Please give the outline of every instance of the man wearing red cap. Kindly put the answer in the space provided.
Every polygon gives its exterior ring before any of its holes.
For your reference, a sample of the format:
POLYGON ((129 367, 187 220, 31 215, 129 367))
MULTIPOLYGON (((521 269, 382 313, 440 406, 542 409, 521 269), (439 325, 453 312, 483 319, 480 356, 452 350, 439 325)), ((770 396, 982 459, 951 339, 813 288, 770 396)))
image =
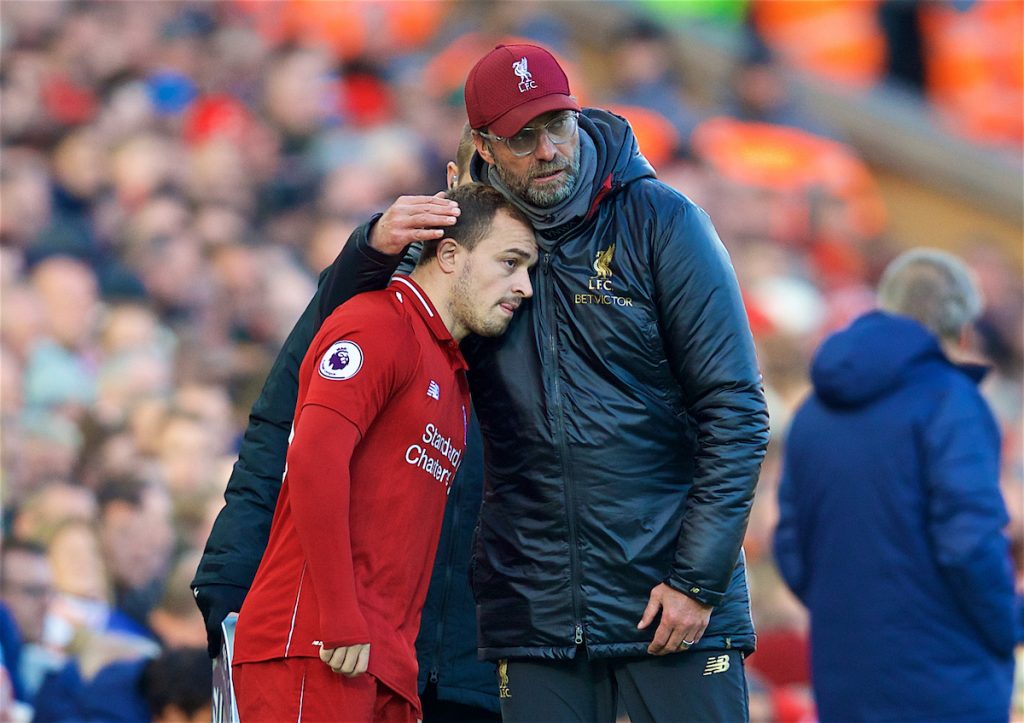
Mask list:
MULTIPOLYGON (((486 482, 472 574, 477 606, 481 658, 497 661, 504 720, 614 720, 620 696, 632 720, 743 720, 748 716, 743 657, 755 648, 741 545, 768 436, 767 412, 753 343, 731 262, 705 212, 656 178, 625 119, 599 109, 581 109, 557 60, 541 46, 499 45, 478 62, 468 75, 464 96, 477 150, 471 164, 472 177, 497 188, 530 219, 538 233, 540 261, 532 273, 535 293, 499 341, 472 337, 461 345, 470 363, 470 383, 486 446, 486 482)), ((364 242, 344 251, 337 265, 350 263, 370 271, 364 242)), ((399 253, 371 223, 364 236, 378 252, 399 253)))

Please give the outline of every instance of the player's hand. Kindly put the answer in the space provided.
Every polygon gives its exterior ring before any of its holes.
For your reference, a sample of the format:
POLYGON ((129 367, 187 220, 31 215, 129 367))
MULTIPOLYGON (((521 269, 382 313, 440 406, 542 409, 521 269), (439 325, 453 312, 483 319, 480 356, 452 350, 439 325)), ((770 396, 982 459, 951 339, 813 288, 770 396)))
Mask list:
POLYGON ((638 629, 645 629, 653 622, 660 609, 661 619, 648 650, 652 655, 664 655, 686 650, 700 640, 709 622, 712 606, 705 605, 665 584, 661 583, 652 589, 648 604, 638 625, 638 629))
POLYGON ((443 191, 431 196, 401 196, 390 206, 372 227, 369 237, 370 246, 383 254, 396 255, 400 253, 411 243, 443 238, 446 228, 453 225, 461 212, 457 203, 446 198, 443 191))
POLYGON ((367 671, 370 651, 370 643, 333 648, 321 648, 319 655, 321 660, 329 666, 334 672, 353 677, 363 674, 367 671))

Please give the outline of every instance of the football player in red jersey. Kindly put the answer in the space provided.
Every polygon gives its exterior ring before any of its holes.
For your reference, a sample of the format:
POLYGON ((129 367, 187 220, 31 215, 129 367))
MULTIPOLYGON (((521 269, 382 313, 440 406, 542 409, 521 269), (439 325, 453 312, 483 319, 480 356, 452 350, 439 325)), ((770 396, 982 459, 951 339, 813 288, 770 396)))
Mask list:
POLYGON ((387 289, 355 297, 330 316, 313 341, 301 367, 294 428, 267 549, 239 617, 235 643, 234 682, 241 720, 331 719, 411 721, 421 717, 416 684, 415 641, 448 490, 465 449, 469 404, 464 362, 457 343, 467 335, 500 336, 521 303, 533 294, 527 271, 538 259, 533 232, 525 217, 492 188, 471 183, 450 194, 462 213, 443 238, 425 242, 420 262, 410 276, 396 276, 387 289))

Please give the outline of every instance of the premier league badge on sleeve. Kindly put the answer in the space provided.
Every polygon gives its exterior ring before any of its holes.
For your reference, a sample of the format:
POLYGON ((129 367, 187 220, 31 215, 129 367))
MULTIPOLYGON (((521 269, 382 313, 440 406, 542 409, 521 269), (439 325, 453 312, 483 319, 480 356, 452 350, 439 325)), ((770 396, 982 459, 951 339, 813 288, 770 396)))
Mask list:
POLYGON ((322 358, 319 367, 319 372, 322 377, 334 380, 346 380, 352 378, 361 368, 363 361, 363 354, 359 346, 354 341, 342 340, 331 345, 322 358))

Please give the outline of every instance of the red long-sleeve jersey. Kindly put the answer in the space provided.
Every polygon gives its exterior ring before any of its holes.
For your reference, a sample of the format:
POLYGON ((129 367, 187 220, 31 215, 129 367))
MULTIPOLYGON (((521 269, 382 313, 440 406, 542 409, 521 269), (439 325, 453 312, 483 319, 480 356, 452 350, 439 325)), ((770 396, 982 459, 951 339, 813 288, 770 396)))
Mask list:
POLYGON ((469 407, 466 365, 457 345, 423 291, 408 277, 396 277, 386 290, 357 296, 329 316, 313 341, 300 368, 296 416, 284 476, 266 551, 238 619, 234 660, 237 664, 289 657, 318 657, 320 649, 370 642, 369 673, 417 706, 415 641, 441 526, 446 497, 465 450, 469 407))

